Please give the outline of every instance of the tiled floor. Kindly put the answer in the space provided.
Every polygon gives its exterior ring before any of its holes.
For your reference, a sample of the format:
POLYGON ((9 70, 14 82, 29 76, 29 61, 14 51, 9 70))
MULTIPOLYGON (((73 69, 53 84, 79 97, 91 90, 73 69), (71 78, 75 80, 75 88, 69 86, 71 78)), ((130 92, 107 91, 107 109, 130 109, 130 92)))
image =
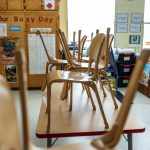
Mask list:
MULTIPOLYGON (((138 92, 137 93, 131 110, 137 118, 141 121, 142 121, 145 126, 146 130, 144 133, 136 134, 133 135, 133 150, 150 150, 150 107, 150 99, 142 94, 138 92)), ((28 104, 28 112, 29 116, 30 130, 31 138, 34 144, 39 146, 42 147, 46 147, 46 139, 42 139, 36 138, 35 134, 37 121, 40 109, 41 102, 42 98, 42 91, 40 90, 30 90, 28 95, 29 99, 28 104)), ((73 138, 59 138, 57 141, 54 145, 54 146, 58 146, 66 144, 77 143, 91 140, 92 139, 96 137, 75 137, 73 138)), ((120 141, 118 145, 118 148, 123 150, 127 150, 128 149, 126 140, 125 140, 123 136, 122 136, 120 141)), ((17 105, 19 105, 18 100, 18 91, 13 91, 14 94, 16 98, 17 105)), ((121 88, 119 89, 124 95, 125 91, 125 88, 121 88)))

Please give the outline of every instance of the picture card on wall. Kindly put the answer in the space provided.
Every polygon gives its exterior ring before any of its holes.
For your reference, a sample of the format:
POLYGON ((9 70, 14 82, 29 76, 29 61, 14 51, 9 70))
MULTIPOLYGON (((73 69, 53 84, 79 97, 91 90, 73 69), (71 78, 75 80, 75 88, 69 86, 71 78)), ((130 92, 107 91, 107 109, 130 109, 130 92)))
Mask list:
POLYGON ((126 23, 117 23, 116 26, 116 32, 119 33, 124 33, 128 32, 128 24, 126 23))
POLYGON ((45 10, 54 10, 55 8, 55 0, 44 0, 45 8, 45 10))

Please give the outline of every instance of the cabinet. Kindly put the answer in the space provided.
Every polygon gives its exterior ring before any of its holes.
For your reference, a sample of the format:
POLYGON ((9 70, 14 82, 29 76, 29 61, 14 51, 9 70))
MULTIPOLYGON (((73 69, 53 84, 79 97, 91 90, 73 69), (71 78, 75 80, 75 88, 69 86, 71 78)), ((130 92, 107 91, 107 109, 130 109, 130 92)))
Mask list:
POLYGON ((45 11, 48 10, 58 10, 59 8, 59 0, 0 0, 0 10, 16 10, 14 11, 19 10, 36 10, 34 11, 41 10, 45 11))
POLYGON ((7 4, 6 0, 0 0, 0 10, 6 10, 7 8, 7 4))
POLYGON ((23 10, 24 8, 24 4, 23 0, 11 0, 7 1, 8 6, 8 10, 23 10))
POLYGON ((117 55, 117 60, 115 60, 116 66, 116 72, 113 74, 116 78, 117 82, 117 86, 120 87, 126 87, 128 85, 130 78, 130 76, 133 70, 135 64, 135 60, 136 58, 135 53, 132 53, 125 52, 117 54, 118 56, 117 55))
POLYGON ((42 8, 42 0, 26 0, 26 10, 41 10, 42 8), (33 4, 34 4, 34 5, 33 6, 33 4))

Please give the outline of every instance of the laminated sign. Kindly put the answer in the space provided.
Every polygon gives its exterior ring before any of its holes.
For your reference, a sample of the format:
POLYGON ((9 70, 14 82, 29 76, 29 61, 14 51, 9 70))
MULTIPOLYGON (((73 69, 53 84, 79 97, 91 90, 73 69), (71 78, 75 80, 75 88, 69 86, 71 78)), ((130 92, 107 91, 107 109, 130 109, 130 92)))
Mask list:
POLYGON ((47 10, 51 10, 55 9, 55 0, 45 0, 45 9, 47 10))

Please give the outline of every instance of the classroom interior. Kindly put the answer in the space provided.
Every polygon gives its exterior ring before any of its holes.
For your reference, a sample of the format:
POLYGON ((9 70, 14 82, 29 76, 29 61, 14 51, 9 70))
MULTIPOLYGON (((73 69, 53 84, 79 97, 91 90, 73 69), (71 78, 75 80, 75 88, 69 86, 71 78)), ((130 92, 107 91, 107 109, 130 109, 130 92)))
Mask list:
MULTIPOLYGON (((0 110, 0 129, 0 150, 4 150, 9 147, 20 150, 46 149, 67 150, 85 149, 87 150, 102 149, 106 150, 114 148, 120 150, 150 150, 150 121, 149 117, 150 111, 150 32, 149 0, 104 0, 106 1, 96 0, 92 1, 88 0, 7 0, 1 0, 0 3, 0 102, 0 110), (15 128, 12 120, 12 130, 11 127, 11 121, 15 115, 11 118, 8 114, 7 108, 2 110, 6 94, 3 90, 7 91, 12 94, 10 105, 15 105, 15 111, 18 120, 16 122, 19 135, 19 141, 17 144, 10 132, 15 128), (3 110, 9 118, 8 132, 3 130, 6 129, 4 115, 3 110), (8 87, 3 84, 2 75, 5 79, 8 87), (115 141, 113 145, 112 142, 115 138, 119 138, 119 143, 115 141), (120 125, 115 131, 115 123, 120 125), (26 60, 25 65, 24 63, 22 54, 26 60), (29 147, 30 141, 34 146, 29 147), (112 137, 111 141, 106 139, 112 137)), ((14 138, 18 135, 14 133, 14 138)))

